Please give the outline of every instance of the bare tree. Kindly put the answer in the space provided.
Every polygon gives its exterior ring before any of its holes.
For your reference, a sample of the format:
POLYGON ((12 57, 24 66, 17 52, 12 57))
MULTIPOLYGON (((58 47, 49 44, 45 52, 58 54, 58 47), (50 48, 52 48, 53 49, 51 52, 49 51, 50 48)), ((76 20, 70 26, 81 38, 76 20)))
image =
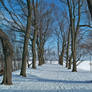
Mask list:
POLYGON ((4 56, 4 71, 2 84, 9 85, 13 84, 12 83, 12 62, 13 50, 12 46, 7 35, 0 29, 0 37, 2 44, 4 56))
POLYGON ((76 2, 72 1, 72 5, 71 4, 69 1, 70 0, 67 0, 67 2, 69 10, 70 21, 71 35, 71 41, 72 39, 71 44, 72 51, 73 59, 73 70, 71 71, 76 72, 77 71, 76 64, 76 43, 79 29, 80 19, 80 13, 81 7, 80 0, 77 1, 79 2, 76 2), (77 25, 75 28, 75 17, 76 19, 75 15, 76 3, 78 4, 78 16, 77 25), (70 6, 72 6, 73 4, 73 7, 70 6), (73 8, 73 12, 72 10, 73 8))
POLYGON ((72 66, 71 65, 71 60, 69 63, 69 53, 70 41, 70 28, 69 28, 67 40, 67 45, 66 43, 67 47, 66 45, 67 48, 66 53, 66 67, 72 66))
POLYGON ((44 56, 44 47, 46 42, 49 38, 51 36, 52 30, 51 25, 53 25, 53 19, 51 13, 52 15, 52 10, 51 6, 49 10, 46 9, 46 7, 47 7, 44 2, 40 2, 41 4, 39 8, 41 8, 39 10, 38 19, 39 23, 38 21, 38 28, 37 41, 37 45, 38 55, 39 65, 41 65, 45 63, 44 56))
MULTIPOLYGON (((59 59, 59 64, 63 65, 64 55, 65 51, 66 43, 65 33, 64 30, 62 31, 61 29, 62 37, 62 49, 59 59)), ((64 28, 61 26, 62 29, 64 28)))
POLYGON ((25 36, 24 41, 23 53, 22 58, 22 65, 20 75, 24 76, 25 78, 26 76, 26 65, 27 61, 28 49, 28 45, 30 37, 30 33, 31 19, 32 14, 31 10, 32 12, 31 8, 31 4, 30 0, 27 0, 28 14, 27 20, 27 24, 25 36))
POLYGON ((32 42, 32 55, 33 55, 32 59, 33 57, 32 62, 32 68, 34 68, 35 70, 36 66, 36 43, 38 30, 37 19, 37 13, 38 5, 38 1, 36 1, 36 6, 34 0, 32 2, 33 7, 34 19, 33 17, 34 23, 33 21, 34 30, 32 42))
MULTIPOLYGON (((55 18, 56 18, 57 24, 58 26, 57 26, 57 30, 55 30, 55 34, 57 38, 58 48, 59 51, 58 51, 58 54, 59 54, 59 63, 60 65, 63 65, 63 61, 64 61, 65 49, 66 49, 66 41, 67 41, 68 16, 67 16, 67 13, 66 10, 62 11, 61 13, 56 13, 57 12, 57 9, 55 13, 55 18), (61 14, 63 14, 61 15, 61 14)), ((58 11, 59 12, 59 10, 58 11)), ((61 11, 61 10, 60 11, 61 11)))

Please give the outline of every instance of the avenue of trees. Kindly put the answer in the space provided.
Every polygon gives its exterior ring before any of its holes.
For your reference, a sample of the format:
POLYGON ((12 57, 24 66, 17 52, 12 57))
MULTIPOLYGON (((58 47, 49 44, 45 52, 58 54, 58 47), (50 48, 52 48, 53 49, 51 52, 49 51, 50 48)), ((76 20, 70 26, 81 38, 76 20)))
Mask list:
POLYGON ((58 60, 59 64, 61 65, 66 64, 66 68, 71 69, 72 67, 72 72, 77 72, 77 67, 78 61, 82 60, 85 55, 92 55, 92 27, 91 19, 92 13, 92 0, 59 0, 60 6, 58 6, 54 3, 47 2, 49 1, 47 0, 0 0, 0 40, 2 45, 3 57, 4 64, 3 69, 3 77, 2 84, 11 85, 12 83, 12 79, 13 63, 15 68, 16 66, 17 61, 21 61, 20 70, 21 68, 20 74, 21 76, 26 77, 26 73, 27 63, 29 68, 32 65, 32 68, 35 69, 37 68, 37 64, 40 66, 46 63, 46 59, 50 61, 51 55, 53 55, 55 60, 58 60), (54 44, 52 43, 56 41, 57 45, 54 51, 48 48, 47 49, 48 41, 52 40, 53 37, 54 41, 49 42, 49 46, 54 44), (32 57, 32 64, 31 63, 30 65, 28 61, 30 61, 30 57, 32 57), (64 9, 61 9, 63 5, 64 9))

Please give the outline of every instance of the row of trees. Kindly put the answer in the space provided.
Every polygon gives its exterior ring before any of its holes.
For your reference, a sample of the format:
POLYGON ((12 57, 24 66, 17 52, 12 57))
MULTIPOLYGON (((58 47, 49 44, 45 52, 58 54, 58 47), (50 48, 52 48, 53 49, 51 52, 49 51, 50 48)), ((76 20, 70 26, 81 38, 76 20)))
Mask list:
MULTIPOLYGON (((57 11, 57 7, 56 8, 54 4, 51 4, 44 1, 46 0, 26 0, 26 2, 22 0, 11 0, 3 1, 5 0, 0 0, 0 22, 1 26, 0 26, 2 29, 0 29, 0 37, 2 44, 4 56, 4 62, 5 60, 4 69, 4 75, 3 79, 2 84, 12 84, 12 57, 14 60, 15 51, 17 51, 13 48, 17 46, 13 43, 15 42, 19 42, 22 49, 22 62, 20 75, 26 77, 26 64, 28 60, 29 56, 30 49, 31 47, 32 55, 32 68, 36 69, 36 60, 38 56, 39 65, 43 65, 45 63, 44 54, 44 47, 46 43, 53 33, 57 36, 57 42, 58 52, 59 64, 63 65, 63 62, 65 59, 66 63, 66 67, 71 68, 71 64, 73 63, 73 67, 72 71, 75 72, 77 71, 76 64, 76 63, 80 58, 82 53, 83 52, 79 53, 80 48, 83 48, 83 44, 80 44, 80 39, 83 39, 83 36, 80 35, 83 33, 84 35, 84 31, 82 32, 80 31, 82 30, 81 27, 86 27, 84 26, 90 27, 92 26, 84 24, 80 25, 81 23, 82 13, 88 14, 84 12, 86 12, 86 8, 85 7, 86 1, 82 0, 75 0, 77 1, 71 0, 60 0, 60 2, 64 2, 66 8, 67 5, 67 9, 63 11, 61 17, 56 13, 57 11), (6 33, 10 31, 8 30, 11 30, 12 31, 8 34, 6 33), (56 11, 54 10, 54 14, 53 12, 53 8, 54 9, 56 9, 56 11), (62 46, 60 48, 60 44, 61 42, 62 46), (15 39, 15 36, 16 34, 17 39, 15 39), (58 27, 56 26, 55 28, 55 25, 58 25, 58 27), (2 31, 3 28, 3 30, 7 30, 6 31, 2 31), (10 37, 10 36, 14 36, 14 37, 10 37), (51 30, 56 30, 54 31, 51 30)), ((90 5, 89 1, 92 2, 89 0, 88 0, 90 11, 91 11, 90 5)))
MULTIPOLYGON (((12 84, 12 67, 11 69, 12 63, 11 64, 12 58, 15 59, 15 55, 16 49, 11 49, 14 48, 18 45, 15 43, 19 43, 22 49, 22 62, 20 75, 26 77, 26 66, 28 59, 29 55, 28 54, 30 49, 28 48, 31 48, 32 52, 32 68, 36 69, 36 61, 38 56, 39 64, 40 65, 41 65, 45 63, 44 56, 44 47, 46 42, 49 38, 51 35, 53 23, 52 12, 52 7, 51 5, 50 7, 48 3, 47 5, 45 1, 40 1, 36 0, 36 3, 35 0, 26 0, 26 2, 21 0, 14 0, 16 1, 9 0, 5 1, 1 0, 0 3, 1 5, 0 10, 0 14, 1 22, 0 20, 1 25, 3 28, 3 30, 7 30, 5 32, 7 33, 10 29, 11 32, 7 35, 5 35, 5 33, 0 34, 0 36, 4 35, 3 34, 6 36, 0 37, 1 40, 3 39, 4 41, 4 43, 6 39, 4 39, 7 36, 7 39, 8 43, 6 43, 5 45, 9 51, 10 52, 4 51, 2 52, 6 55, 7 53, 11 56, 7 57, 9 59, 6 59, 6 56, 4 56, 6 61, 5 61, 6 63, 4 69, 4 75, 5 77, 2 83, 5 84, 12 84), (12 37, 16 35, 16 39, 12 37), (10 46, 9 44, 9 48, 7 45, 9 42, 10 46), (7 64, 9 64, 9 67, 7 67, 7 64), (9 41, 10 42, 12 43, 10 45, 9 41), (10 34, 13 33, 15 34, 10 34), (19 38, 18 36, 19 34, 19 38), (48 9, 47 7, 48 6, 48 9), (9 39, 8 37, 9 36, 9 39), (12 51, 14 52, 11 52, 12 51), (15 54, 12 54, 13 53, 15 54)), ((18 47, 17 50, 21 48, 19 47, 18 47)), ((1 30, 0 32, 4 32, 1 30)), ((3 42, 2 43, 3 45, 3 42)))
MULTIPOLYGON (((91 22, 90 14, 88 14, 89 10, 87 8, 87 1, 85 0, 75 0, 77 1, 71 0, 60 0, 60 2, 62 2, 65 6, 66 7, 62 13, 62 15, 58 14, 59 15, 56 15, 56 19, 58 24, 58 28, 55 30, 55 34, 57 37, 57 44, 58 50, 59 64, 62 65, 63 65, 64 61, 66 61, 65 64, 66 62, 66 67, 69 69, 71 69, 71 65, 73 65, 72 71, 75 72, 77 71, 77 67, 78 63, 81 63, 77 61, 82 60, 85 55, 89 55, 89 54, 91 50, 91 46, 90 48, 91 44, 91 37, 89 34, 91 34, 92 32, 88 30, 91 30, 92 26, 91 27, 90 20, 91 22), (84 17, 86 20, 86 22, 84 21, 83 20, 84 17), (61 18, 59 17, 62 16, 61 18), (90 39, 89 41, 88 39, 89 39, 90 39), (61 19, 58 19, 59 18, 61 19)), ((90 0, 88 0, 88 3, 91 4, 90 0)), ((54 13, 56 14, 58 13, 54 13)))

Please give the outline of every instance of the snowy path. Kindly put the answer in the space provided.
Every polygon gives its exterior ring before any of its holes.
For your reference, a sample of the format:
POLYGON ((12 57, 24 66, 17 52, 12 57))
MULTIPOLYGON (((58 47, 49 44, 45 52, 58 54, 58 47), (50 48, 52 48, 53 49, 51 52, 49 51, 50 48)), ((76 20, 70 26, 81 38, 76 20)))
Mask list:
MULTIPOLYGON (((14 72, 13 75, 13 84, 12 86, 8 86, 0 85, 0 92, 8 92, 6 91, 11 92, 92 92, 92 82, 89 80, 92 80, 92 73, 88 72, 81 71, 76 73, 71 72, 71 70, 67 70, 67 69, 59 65, 50 65, 46 64, 48 65, 43 65, 42 67, 38 67, 36 70, 30 69, 27 70, 27 74, 28 76, 26 78, 19 76, 19 71, 14 72)), ((0 80, 2 80, 2 77, 0 77, 0 80)))

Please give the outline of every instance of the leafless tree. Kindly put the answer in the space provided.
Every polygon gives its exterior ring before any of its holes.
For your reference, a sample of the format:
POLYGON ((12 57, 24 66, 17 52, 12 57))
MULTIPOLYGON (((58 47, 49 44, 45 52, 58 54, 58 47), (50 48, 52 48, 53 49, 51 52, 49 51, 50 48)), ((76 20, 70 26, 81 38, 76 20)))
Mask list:
POLYGON ((7 35, 0 29, 0 37, 2 44, 4 56, 4 70, 3 68, 4 71, 2 84, 11 85, 12 83, 12 62, 13 50, 12 46, 7 35))
POLYGON ((34 1, 34 0, 32 2, 33 8, 34 18, 33 16, 34 23, 33 21, 34 30, 32 42, 32 56, 33 54, 32 59, 33 57, 32 62, 32 68, 34 68, 35 70, 36 66, 36 43, 38 30, 37 19, 37 15, 38 5, 38 1, 36 1, 36 5, 34 1))
POLYGON ((20 75, 24 76, 25 78, 26 76, 26 65, 27 61, 28 49, 28 45, 30 37, 30 29, 31 23, 32 9, 30 0, 27 0, 28 13, 27 22, 26 30, 25 34, 24 43, 23 51, 22 60, 22 65, 20 75))
POLYGON ((49 38, 51 36, 52 30, 51 25, 53 25, 53 18, 51 14, 52 14, 52 8, 51 8, 48 10, 46 10, 46 6, 47 7, 45 3, 43 1, 43 5, 42 2, 40 2, 40 7, 38 15, 38 22, 39 20, 38 24, 38 28, 37 41, 37 45, 38 55, 39 65, 41 65, 45 63, 44 58, 44 47, 46 42, 49 38))

